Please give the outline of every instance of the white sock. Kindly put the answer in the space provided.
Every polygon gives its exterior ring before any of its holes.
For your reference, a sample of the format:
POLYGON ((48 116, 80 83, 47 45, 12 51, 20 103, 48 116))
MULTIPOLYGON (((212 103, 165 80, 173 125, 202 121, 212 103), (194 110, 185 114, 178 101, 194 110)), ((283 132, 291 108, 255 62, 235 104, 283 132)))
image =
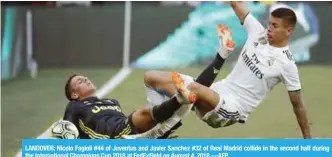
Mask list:
POLYGON ((193 104, 184 104, 186 105, 182 105, 174 114, 174 115, 162 123, 157 124, 155 127, 145 132, 140 134, 132 135, 131 136, 135 138, 157 138, 162 136, 172 128, 181 120, 190 113, 193 104))
POLYGON ((234 49, 235 48, 229 48, 225 45, 223 44, 228 42, 227 41, 228 38, 226 36, 225 38, 219 37, 219 46, 217 50, 219 54, 223 59, 227 59, 227 57, 231 54, 234 49))

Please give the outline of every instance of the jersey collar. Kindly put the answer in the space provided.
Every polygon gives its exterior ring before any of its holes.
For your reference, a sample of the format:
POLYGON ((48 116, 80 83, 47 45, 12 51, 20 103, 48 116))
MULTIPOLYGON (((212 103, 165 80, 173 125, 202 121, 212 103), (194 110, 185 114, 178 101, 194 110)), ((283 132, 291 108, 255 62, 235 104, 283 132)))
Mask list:
POLYGON ((92 101, 101 100, 96 96, 91 96, 87 98, 82 100, 83 101, 92 101))
POLYGON ((289 45, 282 47, 275 47, 269 44, 267 44, 267 46, 269 49, 273 49, 279 51, 288 50, 289 49, 289 45))

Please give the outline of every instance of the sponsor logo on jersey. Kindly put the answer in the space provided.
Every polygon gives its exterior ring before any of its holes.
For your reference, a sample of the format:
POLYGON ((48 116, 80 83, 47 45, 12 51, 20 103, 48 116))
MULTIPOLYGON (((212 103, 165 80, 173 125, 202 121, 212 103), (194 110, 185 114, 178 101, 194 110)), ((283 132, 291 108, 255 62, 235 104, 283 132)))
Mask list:
POLYGON ((112 110, 116 111, 121 112, 121 108, 118 106, 93 106, 95 107, 91 110, 93 113, 97 113, 101 111, 108 110, 112 110))
POLYGON ((259 63, 259 61, 256 56, 256 54, 254 54, 251 58, 246 54, 246 50, 242 53, 242 57, 245 63, 249 68, 255 75, 256 76, 258 77, 256 78, 262 79, 264 75, 261 71, 261 70, 255 65, 259 63))

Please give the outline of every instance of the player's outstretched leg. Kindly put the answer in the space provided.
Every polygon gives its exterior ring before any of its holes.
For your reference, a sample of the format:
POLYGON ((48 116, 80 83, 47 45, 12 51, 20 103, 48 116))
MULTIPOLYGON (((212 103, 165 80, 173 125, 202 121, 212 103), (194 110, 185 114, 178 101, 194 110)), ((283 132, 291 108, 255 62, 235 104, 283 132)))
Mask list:
MULTIPOLYGON (((178 91, 174 90, 174 86, 172 82, 171 76, 169 72, 153 71, 149 71, 145 73, 145 75, 144 79, 147 98, 147 99, 149 106, 156 106, 161 104, 162 102, 167 100, 178 91), (156 88, 156 84, 152 84, 157 80, 164 83, 160 84, 162 86, 157 86, 160 88, 156 88), (165 92, 164 90, 160 90, 160 89, 165 87, 170 92, 165 92)), ((175 114, 164 122, 162 123, 164 127, 159 127, 160 123, 155 127, 159 130, 155 133, 151 132, 153 131, 145 132, 147 133, 137 135, 136 138, 154 138, 163 139, 170 138, 170 134, 173 134, 178 128, 182 126, 182 118, 187 115, 190 111, 193 105, 192 104, 190 105, 182 105, 175 113, 175 114)), ((186 76, 184 76, 186 81, 184 82, 187 86, 190 82, 194 81, 192 77, 186 76)))
MULTIPOLYGON (((183 105, 178 109, 176 111, 172 116, 165 121, 159 123, 153 128, 144 133, 133 135, 123 135, 122 138, 127 139, 148 138, 158 138, 170 133, 174 130, 174 126, 178 126, 183 117, 189 114, 191 107, 192 109, 192 104, 196 100, 196 96, 186 88, 185 87, 185 81, 183 80, 177 79, 177 77, 172 77, 173 91, 176 86, 175 91, 176 95, 181 95, 182 99, 181 99, 177 101, 181 101, 185 103, 191 103, 187 105, 183 105)), ((173 99, 171 99, 165 102, 169 102, 173 99)))
POLYGON ((161 123, 156 124, 155 126, 145 132, 133 135, 123 135, 122 138, 125 139, 132 139, 145 138, 154 139, 166 136, 165 134, 170 134, 175 131, 174 128, 174 126, 178 126, 179 125, 179 121, 181 121, 183 117, 177 116, 180 115, 188 115, 190 112, 190 108, 188 111, 188 108, 184 108, 188 105, 184 105, 176 111, 172 117, 161 123))
MULTIPOLYGON (((163 102, 169 99, 170 99, 171 96, 167 95, 164 93, 160 93, 155 90, 147 85, 145 85, 145 88, 148 104, 151 107, 159 105, 163 102)), ((171 126, 170 129, 165 131, 165 133, 156 135, 152 137, 153 136, 145 136, 145 137, 161 139, 164 139, 173 138, 177 136, 174 134, 177 129, 183 125, 181 121, 182 119, 173 115, 173 116, 163 123, 165 123, 169 124, 170 123, 166 121, 172 120, 172 124, 175 121, 177 121, 175 125, 172 127, 173 124, 168 126, 171 126)), ((183 108, 191 108, 191 105, 182 105, 177 111, 175 114, 178 114, 179 110, 183 110, 183 108)))
POLYGON ((197 78, 196 81, 197 82, 205 86, 210 87, 212 83, 213 83, 224 63, 226 59, 233 51, 235 47, 235 45, 232 39, 232 33, 230 29, 227 26, 223 25, 218 25, 217 28, 219 39, 219 43, 218 54, 217 54, 215 59, 203 70, 197 78))
POLYGON ((196 101, 196 97, 193 93, 188 90, 184 91, 180 92, 182 93, 176 93, 173 97, 157 106, 150 107, 146 107, 138 110, 133 113, 129 118, 131 118, 130 120, 137 130, 139 132, 144 132, 150 129, 157 123, 161 123, 168 119, 183 105, 189 105, 195 102, 196 101))

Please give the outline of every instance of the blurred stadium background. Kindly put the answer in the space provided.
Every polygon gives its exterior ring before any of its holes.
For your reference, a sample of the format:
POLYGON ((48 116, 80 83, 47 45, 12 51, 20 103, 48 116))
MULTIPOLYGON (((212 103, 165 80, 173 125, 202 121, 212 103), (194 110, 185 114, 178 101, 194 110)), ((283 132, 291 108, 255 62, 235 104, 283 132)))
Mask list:
MULTIPOLYGON (((1 84, 2 90, 1 109, 1 143, 2 147, 1 156, 13 156, 21 146, 21 138, 37 138, 54 122, 62 117, 67 101, 64 94, 64 85, 68 76, 74 73, 81 73, 91 78, 99 88, 105 87, 105 83, 116 76, 115 82, 111 82, 114 90, 106 90, 101 95, 118 99, 127 114, 146 104, 143 82, 144 70, 153 69, 174 70, 196 76, 214 55, 218 43, 215 27, 219 22, 229 25, 234 33, 234 38, 237 45, 236 53, 231 56, 218 78, 224 78, 230 70, 246 38, 246 34, 229 5, 222 2, 185 2, 181 1, 173 2, 49 2, 2 2, 1 13, 1 84)), ((266 24, 269 11, 275 7, 287 5, 294 8, 299 19, 296 32, 293 36, 291 43, 291 49, 299 67, 306 104, 308 108, 310 123, 314 137, 323 138, 332 138, 332 116, 329 115, 332 110, 331 83, 332 72, 331 35, 332 21, 330 15, 332 8, 331 2, 253 2, 247 2, 249 8, 262 23, 266 24)), ((294 116, 284 87, 280 84, 268 97, 254 113, 247 124, 220 129, 212 129, 200 121, 192 114, 184 120, 184 125, 177 133, 183 138, 301 138, 301 134, 294 116)))

